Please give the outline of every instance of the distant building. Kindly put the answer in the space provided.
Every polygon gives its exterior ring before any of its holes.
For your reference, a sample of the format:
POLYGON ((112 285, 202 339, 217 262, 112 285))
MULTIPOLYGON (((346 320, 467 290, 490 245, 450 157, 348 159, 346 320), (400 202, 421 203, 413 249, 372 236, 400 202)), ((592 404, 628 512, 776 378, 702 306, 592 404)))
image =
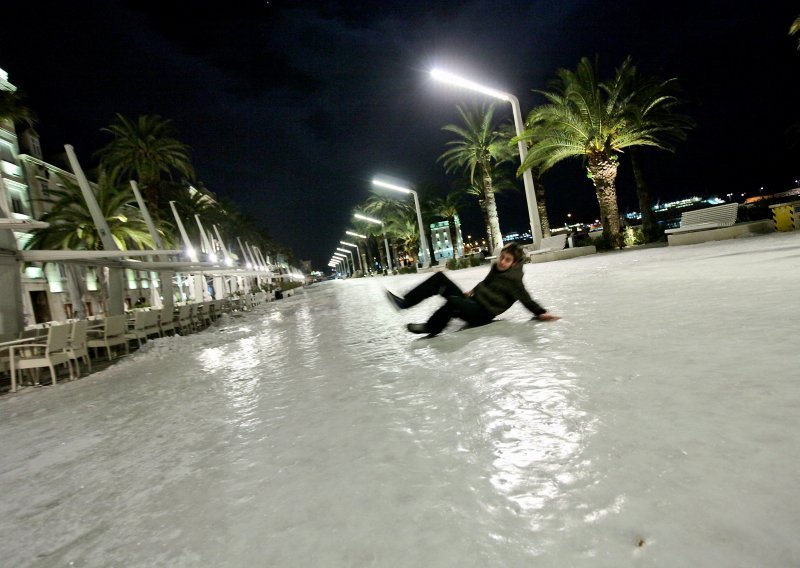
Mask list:
POLYGON ((453 258, 456 256, 463 256, 464 252, 464 248, 460 225, 460 218, 456 215, 452 224, 449 220, 431 224, 431 238, 434 251, 434 259, 439 262, 453 258), (453 233, 455 236, 455 243, 452 242, 453 233))

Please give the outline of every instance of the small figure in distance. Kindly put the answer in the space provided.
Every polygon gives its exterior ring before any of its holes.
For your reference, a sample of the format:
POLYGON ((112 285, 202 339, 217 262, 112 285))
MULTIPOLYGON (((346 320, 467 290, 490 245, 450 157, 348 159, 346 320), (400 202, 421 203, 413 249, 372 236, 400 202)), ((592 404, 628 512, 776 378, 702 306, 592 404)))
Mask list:
POLYGON ((407 329, 413 333, 422 333, 434 336, 441 332, 453 317, 462 319, 472 326, 478 326, 486 324, 508 309, 518 300, 530 311, 534 314, 534 319, 552 321, 561 319, 546 310, 532 298, 522 283, 524 250, 518 243, 509 243, 503 247, 496 262, 492 264, 489 274, 470 291, 464 292, 442 272, 437 272, 407 293, 404 297, 400 297, 387 290, 387 295, 391 303, 398 309, 407 309, 432 296, 441 295, 448 301, 423 324, 408 324, 407 329))

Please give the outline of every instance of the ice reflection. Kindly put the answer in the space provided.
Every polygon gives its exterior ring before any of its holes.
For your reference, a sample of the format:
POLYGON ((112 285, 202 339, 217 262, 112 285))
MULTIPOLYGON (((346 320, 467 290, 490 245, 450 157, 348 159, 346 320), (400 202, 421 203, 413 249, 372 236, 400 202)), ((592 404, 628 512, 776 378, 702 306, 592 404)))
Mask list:
POLYGON ((585 420, 585 413, 577 405, 579 389, 575 382, 559 373, 557 358, 531 360, 529 368, 536 370, 507 370, 495 379, 491 396, 492 407, 486 413, 485 433, 492 442, 495 458, 492 463, 494 470, 489 479, 495 489, 514 503, 514 508, 519 512, 529 512, 543 509, 549 501, 560 498, 563 484, 556 481, 555 476, 561 475, 560 480, 566 480, 564 468, 569 466, 580 453, 586 428, 579 425, 585 420))
POLYGON ((260 400, 259 393, 260 374, 258 370, 260 365, 256 337, 249 336, 227 344, 223 347, 211 347, 205 349, 198 355, 205 372, 222 377, 220 385, 232 413, 229 421, 239 427, 242 432, 255 432, 261 424, 261 419, 256 415, 260 400))

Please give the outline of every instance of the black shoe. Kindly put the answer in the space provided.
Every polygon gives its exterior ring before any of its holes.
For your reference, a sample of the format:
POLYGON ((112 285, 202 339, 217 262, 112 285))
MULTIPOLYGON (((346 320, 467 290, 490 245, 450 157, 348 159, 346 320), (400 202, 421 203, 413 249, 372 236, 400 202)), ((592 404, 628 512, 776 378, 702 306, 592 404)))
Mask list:
POLYGON ((404 298, 395 295, 387 289, 386 291, 387 297, 392 305, 398 310, 402 310, 408 308, 407 303, 404 298))
POLYGON ((407 326, 408 331, 418 334, 430 334, 429 329, 427 324, 421 323, 423 324, 417 323, 408 323, 407 326))

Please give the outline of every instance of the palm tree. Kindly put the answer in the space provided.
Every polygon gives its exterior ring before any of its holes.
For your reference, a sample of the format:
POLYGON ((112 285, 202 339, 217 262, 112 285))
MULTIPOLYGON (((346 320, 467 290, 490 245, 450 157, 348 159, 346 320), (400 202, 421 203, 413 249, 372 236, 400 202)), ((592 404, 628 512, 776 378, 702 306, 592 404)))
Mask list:
MULTIPOLYGON (((542 178, 543 173, 538 165, 535 165, 530 168, 539 215, 542 237, 548 237, 552 234, 550 232, 549 219, 546 207, 546 193, 542 178)), ((526 122, 526 128, 528 129, 530 138, 527 143, 530 146, 532 140, 535 140, 534 125, 526 122)), ((516 140, 513 132, 509 131, 509 139, 516 140)), ((515 147, 516 143, 512 143, 515 147)))
POLYGON ((8 120, 22 122, 31 125, 36 121, 36 115, 25 105, 23 95, 18 91, 0 90, 0 121, 8 120))
MULTIPOLYGON (((627 91, 632 95, 626 106, 629 122, 647 133, 659 142, 659 149, 675 152, 675 143, 687 139, 687 131, 695 125, 692 119, 673 110, 682 102, 675 96, 677 79, 660 80, 654 77, 641 78, 637 75, 635 66, 622 64, 626 76, 622 79, 628 81, 627 91)), ((629 151, 629 155, 636 184, 638 200, 642 217, 642 230, 647 241, 653 241, 659 238, 656 218, 652 210, 649 188, 645 178, 642 163, 642 155, 644 148, 639 146, 632 146, 629 151)))
POLYGON ((419 235, 418 225, 415 214, 398 212, 388 217, 385 222, 387 230, 398 244, 404 255, 414 258, 414 264, 418 263, 419 235))
MULTIPOLYGON (((793 22, 790 28, 789 34, 791 35, 795 35, 800 34, 800 16, 793 21, 793 22)), ((800 42, 798 42, 798 50, 800 50, 800 42)))
POLYGON ((176 133, 171 121, 156 115, 142 115, 134 122, 118 113, 111 125, 100 130, 112 134, 113 140, 96 154, 101 157, 101 165, 116 179, 128 177, 136 177, 149 204, 156 210, 160 182, 164 173, 171 181, 176 173, 191 180, 195 175, 190 159, 190 148, 175 138, 176 133))
MULTIPOLYGON (((49 227, 32 231, 31 239, 24 245, 29 249, 72 250, 103 250, 103 244, 100 235, 79 186, 68 178, 61 176, 61 189, 49 189, 50 210, 44 213, 41 220, 49 223, 49 227)), ((101 175, 96 194, 97 202, 108 225, 113 239, 120 250, 157 248, 139 209, 133 205, 135 198, 129 186, 115 186, 107 175, 101 175)), ((77 266, 70 264, 67 268, 68 285, 73 303, 75 316, 81 318, 84 314, 82 275, 77 266)))
POLYGON ((518 138, 531 142, 529 154, 517 173, 536 166, 543 172, 567 158, 581 158, 594 185, 604 229, 604 235, 617 246, 621 243, 619 215, 616 188, 616 177, 619 164, 619 154, 628 147, 649 146, 666 149, 664 143, 649 125, 631 121, 629 103, 638 96, 629 90, 628 72, 631 65, 629 57, 618 71, 614 80, 607 83, 599 82, 596 67, 588 58, 581 58, 576 71, 560 69, 550 91, 541 92, 549 103, 532 110, 528 118, 528 124, 533 125, 518 138))
MULTIPOLYGON (((63 189, 49 189, 51 209, 44 213, 41 220, 49 223, 49 227, 32 231, 32 237, 25 246, 36 249, 103 250, 102 240, 78 185, 68 178, 61 176, 60 181, 63 189)), ((96 198, 102 213, 108 224, 113 239, 120 250, 155 248, 155 244, 139 209, 133 205, 135 198, 130 188, 124 185, 116 186, 107 175, 101 175, 96 192, 96 198)))
POLYGON ((442 129, 456 134, 457 138, 448 142, 447 146, 453 146, 439 157, 448 172, 459 170, 468 171, 470 184, 478 180, 483 193, 482 206, 485 210, 490 229, 488 235, 493 249, 503 244, 495 197, 495 180, 496 166, 512 159, 514 155, 506 135, 494 125, 494 105, 480 107, 467 112, 459 106, 458 111, 462 118, 464 126, 452 124, 446 125, 442 129))

